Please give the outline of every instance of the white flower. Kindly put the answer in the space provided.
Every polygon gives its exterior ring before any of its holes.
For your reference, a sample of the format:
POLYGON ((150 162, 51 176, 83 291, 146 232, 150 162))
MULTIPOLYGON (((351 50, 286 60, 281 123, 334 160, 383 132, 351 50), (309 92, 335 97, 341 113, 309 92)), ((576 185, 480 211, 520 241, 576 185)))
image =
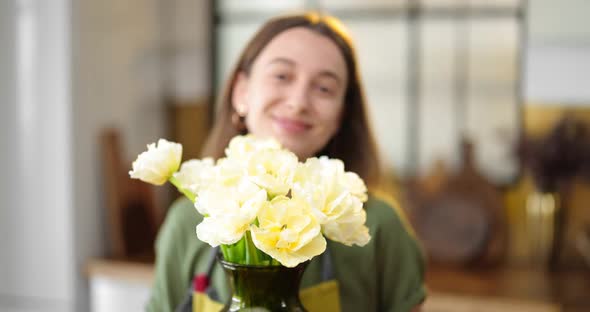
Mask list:
POLYGON ((246 175, 245 164, 239 160, 227 158, 222 158, 218 160, 217 164, 214 169, 214 183, 221 185, 230 187, 238 184, 246 175))
MULTIPOLYGON (((248 230, 252 235, 245 236, 250 247, 253 242, 257 249, 269 255, 286 267, 293 267, 324 252, 326 247, 326 238, 348 245, 366 245, 370 239, 369 230, 366 226, 366 213, 362 205, 367 199, 367 187, 361 178, 353 172, 346 172, 343 161, 326 157, 312 158, 300 164, 296 155, 282 147, 275 139, 260 139, 248 135, 234 137, 225 151, 226 157, 215 162, 210 158, 186 161, 180 165, 182 148, 180 144, 161 139, 155 144, 148 144, 148 150, 138 156, 129 173, 132 178, 159 185, 169 181, 191 200, 199 213, 203 215, 203 221, 195 227, 198 238, 212 246, 235 244, 242 239, 248 230)), ((235 261, 239 263, 242 256, 237 253, 235 261)))
POLYGON ((291 152, 286 150, 264 149, 252 154, 247 164, 246 171, 249 179, 259 186, 267 190, 268 194, 271 198, 280 195, 287 195, 291 187, 298 164, 297 156, 291 152))
POLYGON ((213 167, 214 169, 214 162, 212 158, 205 158, 201 160, 193 159, 182 163, 179 171, 173 174, 173 176, 179 183, 181 188, 187 190, 196 195, 200 191, 206 186, 213 182, 214 176, 213 167))
POLYGON ((358 198, 363 202, 366 202, 368 198, 367 192, 367 188, 364 182, 356 173, 352 172, 344 172, 344 176, 342 181, 344 185, 350 192, 350 193, 358 198))
POLYGON ((213 188, 205 190, 197 199, 195 205, 199 212, 205 215, 204 220, 196 227, 196 231, 198 238, 214 247, 221 244, 228 245, 238 242, 249 228, 256 218, 258 211, 263 207, 268 204, 266 192, 258 187, 256 192, 252 193, 253 189, 248 186, 247 182, 234 189, 221 187, 213 188))
POLYGON ((226 245, 235 243, 240 240, 250 225, 256 218, 257 213, 260 208, 268 203, 266 191, 248 179, 241 163, 225 158, 218 161, 212 172, 212 178, 208 186, 199 192, 195 202, 195 207, 199 213, 205 216, 203 222, 198 225, 196 230, 198 238, 214 247, 221 244, 226 245))
POLYGON ((178 169, 180 164, 182 153, 182 145, 162 139, 158 140, 157 147, 155 143, 147 145, 148 150, 140 154, 136 160, 132 163, 132 169, 129 173, 131 178, 139 179, 145 182, 157 185, 163 185, 178 169))
POLYGON ((238 178, 234 177, 230 180, 217 179, 199 193, 195 202, 195 206, 199 213, 205 216, 223 216, 229 210, 235 209, 232 207, 240 207, 249 200, 256 196, 260 196, 261 190, 264 192, 264 200, 266 200, 266 192, 244 176, 238 178))
POLYGON ((366 188, 361 180, 357 175, 350 172, 345 172, 343 163, 338 160, 322 157, 309 159, 298 167, 294 180, 292 194, 293 198, 300 198, 309 204, 314 214, 322 226, 322 230, 327 237, 335 241, 348 245, 354 244, 363 245, 367 243, 370 238, 368 230, 364 224, 366 220, 366 214, 363 208, 363 202, 366 198, 366 188))
POLYGON ((332 161, 326 158, 310 158, 304 164, 300 164, 297 169, 294 180, 292 196, 304 199, 311 207, 313 212, 316 216, 322 225, 330 219, 336 219, 342 212, 336 209, 342 200, 349 192, 343 187, 341 178, 344 173, 343 165, 338 161, 332 161))
POLYGON ((341 213, 338 218, 331 219, 322 225, 322 229, 325 236, 334 241, 336 241, 348 246, 355 244, 359 246, 365 246, 371 239, 368 229, 365 224, 366 220, 366 212, 363 208, 360 200, 354 196, 349 195, 340 202, 339 209, 341 213))
POLYGON ((245 135, 243 136, 237 136, 232 139, 229 144, 225 151, 226 156, 229 158, 240 160, 247 162, 251 154, 257 151, 262 150, 277 150, 281 149, 280 143, 274 139, 264 139, 258 138, 252 135, 245 135))
POLYGON ((326 247, 326 240, 321 234, 320 225, 310 211, 310 209, 306 202, 298 199, 293 199, 283 196, 277 196, 269 204, 262 207, 258 214, 259 226, 253 225, 251 227, 252 238, 256 247, 278 261, 283 265, 287 267, 293 267, 318 255, 324 252, 326 247))

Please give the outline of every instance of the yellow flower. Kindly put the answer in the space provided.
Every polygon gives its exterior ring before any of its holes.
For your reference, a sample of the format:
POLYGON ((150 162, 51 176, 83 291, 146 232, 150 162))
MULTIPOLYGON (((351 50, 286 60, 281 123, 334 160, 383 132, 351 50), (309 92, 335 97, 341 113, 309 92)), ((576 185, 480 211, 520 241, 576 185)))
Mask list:
POLYGON ((293 179, 298 163, 297 156, 291 152, 286 150, 265 149, 254 152, 251 156, 247 164, 246 171, 249 179, 259 186, 265 189, 271 198, 280 195, 287 195, 291 187, 293 179))
POLYGON ((132 169, 129 173, 130 177, 135 179, 139 179, 145 182, 157 185, 163 185, 178 169, 180 164, 182 153, 182 145, 162 139, 158 140, 157 147, 155 143, 147 145, 148 150, 140 154, 136 160, 132 163, 132 169))
POLYGON ((201 160, 194 159, 186 161, 182 164, 179 171, 173 174, 173 176, 179 183, 181 188, 187 190, 196 195, 201 190, 212 182, 213 178, 213 173, 214 162, 212 158, 205 158, 201 160))
POLYGON ((277 196, 268 205, 264 205, 258 212, 258 226, 254 225, 251 226, 252 239, 256 247, 278 261, 283 265, 287 267, 293 267, 318 255, 324 252, 326 247, 326 240, 321 234, 320 225, 311 212, 309 207, 306 202, 298 199, 293 199, 283 196, 277 196))

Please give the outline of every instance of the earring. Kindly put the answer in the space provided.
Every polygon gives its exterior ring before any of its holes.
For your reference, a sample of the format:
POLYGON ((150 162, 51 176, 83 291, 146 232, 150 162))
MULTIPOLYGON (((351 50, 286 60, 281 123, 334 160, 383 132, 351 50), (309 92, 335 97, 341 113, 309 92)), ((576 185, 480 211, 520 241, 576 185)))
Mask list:
POLYGON ((231 117, 231 121, 233 126, 237 131, 242 133, 246 131, 247 130, 245 122, 245 117, 241 114, 235 111, 233 111, 231 117))
POLYGON ((243 117, 247 114, 246 113, 245 109, 241 106, 237 106, 235 109, 235 111, 239 116, 243 117))

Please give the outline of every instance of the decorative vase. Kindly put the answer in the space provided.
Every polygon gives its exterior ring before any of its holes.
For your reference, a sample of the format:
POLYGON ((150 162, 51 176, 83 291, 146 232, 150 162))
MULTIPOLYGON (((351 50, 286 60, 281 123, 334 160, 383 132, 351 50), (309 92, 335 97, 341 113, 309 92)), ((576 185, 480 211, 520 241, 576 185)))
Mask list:
POLYGON ((277 311, 285 311, 294 312, 307 311, 303 306, 299 297, 299 292, 300 282, 308 262, 302 263, 295 267, 291 268, 280 266, 258 266, 237 264, 218 259, 229 279, 229 283, 232 294, 222 311, 246 311, 250 312, 277 311))

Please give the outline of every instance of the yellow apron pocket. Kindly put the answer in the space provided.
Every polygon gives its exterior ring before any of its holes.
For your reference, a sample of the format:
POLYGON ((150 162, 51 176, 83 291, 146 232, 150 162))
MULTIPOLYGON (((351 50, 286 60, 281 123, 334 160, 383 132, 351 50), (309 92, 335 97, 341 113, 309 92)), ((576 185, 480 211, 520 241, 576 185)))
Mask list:
POLYGON ((192 312, 219 312, 224 306, 224 305, 213 300, 208 297, 205 293, 197 292, 193 292, 193 297, 192 312))
POLYGON ((339 289, 337 281, 332 280, 301 290, 300 295, 301 300, 306 309, 310 312, 332 312, 341 311, 340 306, 340 302, 339 289))

